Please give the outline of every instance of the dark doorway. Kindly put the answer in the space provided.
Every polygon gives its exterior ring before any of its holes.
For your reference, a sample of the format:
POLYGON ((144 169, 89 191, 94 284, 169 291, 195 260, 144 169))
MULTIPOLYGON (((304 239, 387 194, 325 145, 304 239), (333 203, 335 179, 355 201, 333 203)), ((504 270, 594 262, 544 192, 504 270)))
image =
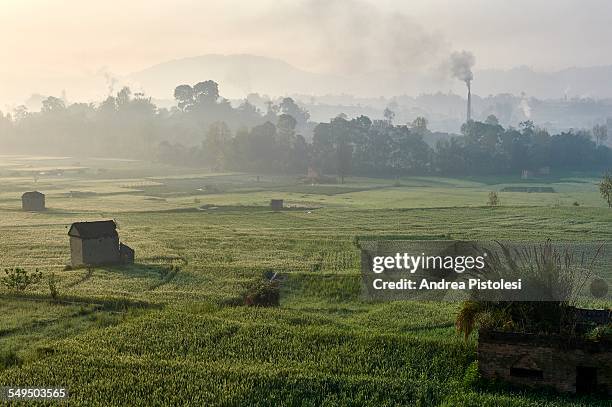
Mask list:
POLYGON ((597 369, 593 367, 589 367, 578 366, 576 369, 576 394, 585 394, 592 393, 596 392, 597 382, 597 369))

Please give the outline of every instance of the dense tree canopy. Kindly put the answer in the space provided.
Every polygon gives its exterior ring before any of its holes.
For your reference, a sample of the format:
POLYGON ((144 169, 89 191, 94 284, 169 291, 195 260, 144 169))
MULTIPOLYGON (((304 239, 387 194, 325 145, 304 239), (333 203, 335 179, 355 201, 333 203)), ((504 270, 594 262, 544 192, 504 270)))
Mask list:
POLYGON ((310 167, 318 173, 336 174, 343 180, 347 175, 396 176, 407 174, 518 174, 524 171, 541 171, 549 168, 556 171, 599 171, 612 167, 612 152, 604 144, 607 134, 606 126, 595 126, 592 131, 571 131, 553 135, 528 120, 516 128, 503 128, 492 114, 484 122, 470 121, 464 124, 459 135, 432 135, 425 117, 416 117, 409 125, 394 124, 394 113, 388 108, 383 120, 372 120, 364 115, 351 119, 342 114, 324 123, 309 123, 309 113, 291 98, 283 98, 276 104, 268 102, 266 112, 262 112, 247 100, 235 108, 220 95, 218 83, 208 80, 192 85, 179 85, 173 93, 178 106, 170 110, 157 108, 148 97, 125 88, 97 105, 80 103, 67 104, 62 98, 49 97, 44 100, 40 112, 28 112, 25 107, 19 107, 11 114, 0 113, 0 145, 3 149, 16 152, 65 155, 106 156, 157 160, 170 164, 209 168, 216 171, 231 170, 304 174, 310 167))

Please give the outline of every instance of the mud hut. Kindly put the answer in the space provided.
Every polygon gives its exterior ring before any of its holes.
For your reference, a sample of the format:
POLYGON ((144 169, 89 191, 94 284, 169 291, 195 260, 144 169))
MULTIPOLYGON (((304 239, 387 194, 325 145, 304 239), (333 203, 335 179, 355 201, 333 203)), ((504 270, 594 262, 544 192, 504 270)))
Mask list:
POLYGON ((271 209, 275 211, 279 211, 283 209, 284 203, 285 202, 281 199, 271 199, 270 204, 271 209))
POLYGON ((27 192, 22 195, 22 209, 25 211, 45 211, 45 196, 43 193, 36 191, 27 192))
POLYGON ((134 263, 134 251, 126 245, 120 242, 115 222, 111 220, 105 221, 83 222, 74 223, 70 228, 68 234, 70 238, 71 258, 71 263, 73 267, 86 265, 121 264, 134 263))

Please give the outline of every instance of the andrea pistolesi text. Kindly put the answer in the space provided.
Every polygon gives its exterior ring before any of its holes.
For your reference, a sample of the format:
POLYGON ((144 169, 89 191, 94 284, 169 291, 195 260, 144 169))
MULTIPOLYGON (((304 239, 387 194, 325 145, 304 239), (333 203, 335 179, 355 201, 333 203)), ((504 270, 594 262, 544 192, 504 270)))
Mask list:
POLYGON ((460 274, 472 272, 482 273, 486 266, 487 252, 477 256, 444 256, 438 255, 434 256, 422 254, 414 255, 407 253, 397 253, 393 256, 376 256, 372 258, 372 272, 377 275, 386 271, 414 273, 419 272, 419 278, 414 279, 402 278, 391 281, 386 281, 381 278, 377 278, 372 281, 372 285, 375 290, 522 290, 522 279, 512 281, 503 279, 497 280, 491 280, 479 278, 466 278, 461 280, 438 278, 429 279, 422 274, 432 270, 454 272, 460 274))

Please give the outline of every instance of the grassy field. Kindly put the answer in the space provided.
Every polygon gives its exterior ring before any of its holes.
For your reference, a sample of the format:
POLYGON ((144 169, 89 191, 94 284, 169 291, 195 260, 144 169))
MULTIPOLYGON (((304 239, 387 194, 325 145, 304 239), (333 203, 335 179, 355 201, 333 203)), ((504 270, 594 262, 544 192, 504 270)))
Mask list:
POLYGON ((353 242, 357 235, 448 236, 461 239, 568 240, 612 240, 612 214, 598 195, 595 178, 575 175, 538 180, 413 177, 400 180, 350 178, 345 185, 303 185, 296 178, 231 174, 204 174, 140 162, 33 157, 0 157, 0 267, 40 268, 46 278, 22 294, 0 288, 0 385, 68 386, 72 405, 368 405, 519 406, 604 405, 604 400, 561 396, 485 385, 474 379, 475 337, 465 343, 454 331, 455 304, 405 302, 369 303, 360 299, 359 251, 353 242), (136 250, 135 266, 65 270, 69 259, 67 228, 74 221, 115 218, 121 239, 136 250), (279 308, 249 308, 238 305, 246 288, 269 271, 286 273, 279 308), (500 193, 502 207, 486 207, 488 193, 516 185, 554 187, 555 193, 500 193), (35 189, 46 193, 48 210, 40 214, 20 211, 20 193, 35 189), (274 213, 266 207, 271 198, 282 198, 293 208, 274 213), (56 275, 61 302, 52 302, 46 277, 56 275), (30 169, 49 172, 35 180, 30 169))

